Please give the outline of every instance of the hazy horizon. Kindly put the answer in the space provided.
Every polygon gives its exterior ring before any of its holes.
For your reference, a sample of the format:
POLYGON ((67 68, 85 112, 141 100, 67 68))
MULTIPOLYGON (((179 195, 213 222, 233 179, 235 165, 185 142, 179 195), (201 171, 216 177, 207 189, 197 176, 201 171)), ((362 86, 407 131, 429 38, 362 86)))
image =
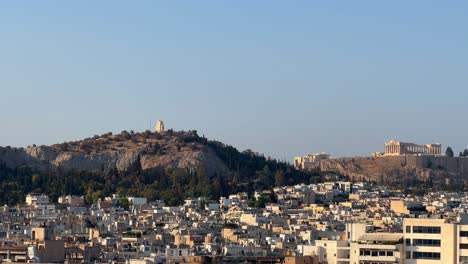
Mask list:
POLYGON ((404 1, 381 2, 371 1, 352 2, 202 1, 180 3, 144 1, 116 5, 111 1, 82 1, 73 3, 57 1, 15 1, 0 4, 0 27, 2 31, 0 71, 1 102, 0 107, 0 146, 46 145, 81 139, 110 131, 117 133, 123 130, 143 131, 154 126, 156 119, 163 119, 167 127, 177 130, 197 130, 199 134, 234 146, 241 150, 249 149, 276 158, 290 160, 294 156, 327 151, 334 156, 361 156, 383 150, 384 141, 392 139, 420 144, 441 142, 443 151, 450 145, 456 154, 468 146, 467 102, 468 94, 468 2, 404 1))

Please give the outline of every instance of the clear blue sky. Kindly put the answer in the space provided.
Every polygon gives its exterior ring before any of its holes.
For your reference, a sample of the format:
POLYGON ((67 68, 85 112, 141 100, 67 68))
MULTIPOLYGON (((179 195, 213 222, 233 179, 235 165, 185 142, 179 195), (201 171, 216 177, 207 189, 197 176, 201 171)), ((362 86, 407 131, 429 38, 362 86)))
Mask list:
POLYGON ((163 119, 167 126, 179 130, 197 129, 200 134, 234 145, 242 150, 248 148, 274 157, 291 159, 295 155, 324 151, 336 156, 366 155, 374 151, 382 151, 385 139, 396 139, 418 143, 438 142, 453 147, 456 153, 468 145, 468 2, 464 1, 371 1, 41 1, 10 1, 0 3, 0 145, 23 146, 34 144, 51 144, 78 139, 110 131, 145 130, 158 119, 163 119))

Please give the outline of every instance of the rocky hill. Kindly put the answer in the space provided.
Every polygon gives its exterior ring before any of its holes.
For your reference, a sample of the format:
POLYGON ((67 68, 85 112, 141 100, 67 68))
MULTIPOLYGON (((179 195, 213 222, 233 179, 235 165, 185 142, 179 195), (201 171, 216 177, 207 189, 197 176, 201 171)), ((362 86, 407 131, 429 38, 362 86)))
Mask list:
POLYGON ((419 184, 428 182, 442 184, 449 181, 453 184, 463 185, 465 180, 468 179, 468 158, 464 157, 430 156, 431 155, 405 155, 401 156, 371 157, 337 158, 320 161, 319 171, 323 172, 333 172, 345 176, 356 181, 369 181, 392 186, 399 186, 404 187, 411 183, 419 184))
POLYGON ((175 205, 188 197, 204 196, 213 198, 239 191, 251 192, 260 189, 269 189, 275 185, 292 184, 310 181, 310 174, 294 170, 289 164, 264 157, 249 150, 240 152, 235 148, 216 141, 210 141, 198 135, 196 131, 168 131, 163 132, 146 132, 138 133, 123 131, 119 134, 108 133, 78 141, 61 143, 49 146, 32 146, 25 148, 0 147, 0 188, 6 191, 0 202, 14 203, 24 199, 24 195, 30 192, 47 193, 54 198, 62 194, 72 194, 85 195, 89 202, 118 191, 121 195, 140 195, 152 199, 164 199, 175 205))
POLYGON ((40 169, 55 168, 94 171, 107 171, 115 169, 119 173, 125 173, 137 170, 148 170, 158 168, 192 168, 203 165, 211 176, 216 173, 227 174, 229 170, 206 143, 206 139, 200 138, 195 131, 183 132, 158 132, 130 133, 125 131, 120 134, 114 135, 110 133, 85 139, 80 141, 70 142, 48 146, 34 146, 23 149, 5 148, 0 147, 0 158, 9 168, 15 168, 20 165, 26 165, 40 169))

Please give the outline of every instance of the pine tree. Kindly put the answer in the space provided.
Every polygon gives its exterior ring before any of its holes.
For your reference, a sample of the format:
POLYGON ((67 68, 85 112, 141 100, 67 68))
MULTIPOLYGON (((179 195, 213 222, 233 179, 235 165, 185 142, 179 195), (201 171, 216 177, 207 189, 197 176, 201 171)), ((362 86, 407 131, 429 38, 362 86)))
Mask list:
POLYGON ((451 147, 449 147, 451 146, 447 147, 445 154, 449 157, 454 157, 454 153, 451 147))

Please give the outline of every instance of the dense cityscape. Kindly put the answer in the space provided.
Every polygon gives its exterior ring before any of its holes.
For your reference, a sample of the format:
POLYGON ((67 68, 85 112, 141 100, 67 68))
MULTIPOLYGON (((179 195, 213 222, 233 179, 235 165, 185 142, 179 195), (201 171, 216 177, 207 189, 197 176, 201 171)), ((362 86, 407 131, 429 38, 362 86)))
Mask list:
MULTIPOLYGON (((254 177, 268 181, 271 185, 256 185, 243 191, 215 198, 221 193, 206 191, 211 195, 187 197, 181 203, 170 198, 160 199, 129 195, 133 191, 114 193, 102 190, 90 193, 85 187, 86 196, 73 194, 55 195, 65 190, 46 188, 54 199, 43 193, 18 194, 18 203, 3 206, 0 221, 0 261, 20 263, 97 263, 132 264, 203 263, 368 264, 399 263, 468 263, 468 205, 467 180, 462 181, 462 186, 456 186, 467 168, 463 152, 456 158, 449 146, 443 155, 440 144, 420 145, 392 140, 384 143, 384 153, 375 152, 369 157, 361 157, 375 167, 397 161, 397 167, 422 171, 425 182, 403 188, 372 180, 360 181, 358 175, 335 168, 329 164, 342 164, 342 158, 333 158, 326 152, 295 157, 291 165, 278 163, 254 153, 241 153, 231 147, 222 145, 218 152, 232 152, 227 158, 250 156, 244 163, 255 161, 258 170, 254 177), (310 182, 287 185, 288 177, 310 176, 296 180, 310 182), (270 169, 272 165, 285 167, 289 173, 280 170, 273 174, 270 169)), ((101 151, 114 155, 120 150, 111 148, 117 144, 125 149, 140 147, 136 162, 153 150, 152 157, 176 156, 170 150, 177 141, 176 153, 219 145, 198 136, 196 131, 180 132, 165 129, 163 121, 159 120, 153 132, 138 133, 125 131, 116 135, 109 133, 82 141, 65 143, 52 147, 28 147, 25 152, 21 149, 2 149, 3 168, 9 167, 4 163, 19 153, 38 160, 32 166, 46 162, 49 171, 77 169, 72 167, 53 168, 54 160, 47 160, 44 156, 60 157, 66 154, 79 160, 78 165, 86 163, 82 157, 99 157, 106 162, 101 151), (99 145, 98 149, 89 149, 93 145, 99 145), (88 154, 79 153, 84 149, 88 154)), ((88 175, 85 170, 80 174, 70 174, 71 182, 67 182, 65 176, 55 175, 55 180, 61 181, 67 189, 79 192, 80 188, 67 188, 72 183, 87 187, 87 182, 72 179, 88 175)), ((22 191, 38 187, 39 175, 21 174, 23 184, 18 187, 22 191)), ((132 165, 130 170, 121 173, 108 169, 104 175, 127 178, 143 169, 132 165)), ((155 182, 164 178, 197 177, 201 175, 179 174, 158 175, 155 182)), ((344 167, 361 167, 353 158, 345 160, 344 167)), ((205 180, 194 184, 208 184, 214 176, 204 175, 205 180)), ((13 171, 33 170, 23 165, 13 171)), ((46 187, 52 183, 49 178, 43 178, 46 187)), ((181 188, 173 184, 170 189, 181 188)), ((185 167, 189 172, 194 167, 185 167)), ((242 170, 249 174, 253 170, 242 170)), ((364 174, 371 174, 369 168, 364 174)), ((124 182, 123 187, 131 185, 124 182)))
POLYGON ((141 197, 120 197, 116 195, 100 199, 90 206, 85 206, 84 197, 63 196, 53 203, 47 196, 39 194, 28 194, 25 204, 2 207, 0 258, 5 262, 53 263, 290 263, 465 263, 468 259, 468 197, 467 193, 432 192, 423 196, 407 195, 399 191, 366 184, 361 182, 334 181, 315 184, 278 187, 272 190, 254 192, 254 204, 246 193, 238 193, 215 200, 208 200, 202 197, 187 199, 182 206, 166 206, 163 201, 149 201, 141 197))
POLYGON ((42 0, 0 1, 0 264, 32 263, 39 264, 357 264, 468 264, 468 44, 468 1, 395 0, 325 1, 240 0, 230 1, 208 0, 184 1, 42 0))

